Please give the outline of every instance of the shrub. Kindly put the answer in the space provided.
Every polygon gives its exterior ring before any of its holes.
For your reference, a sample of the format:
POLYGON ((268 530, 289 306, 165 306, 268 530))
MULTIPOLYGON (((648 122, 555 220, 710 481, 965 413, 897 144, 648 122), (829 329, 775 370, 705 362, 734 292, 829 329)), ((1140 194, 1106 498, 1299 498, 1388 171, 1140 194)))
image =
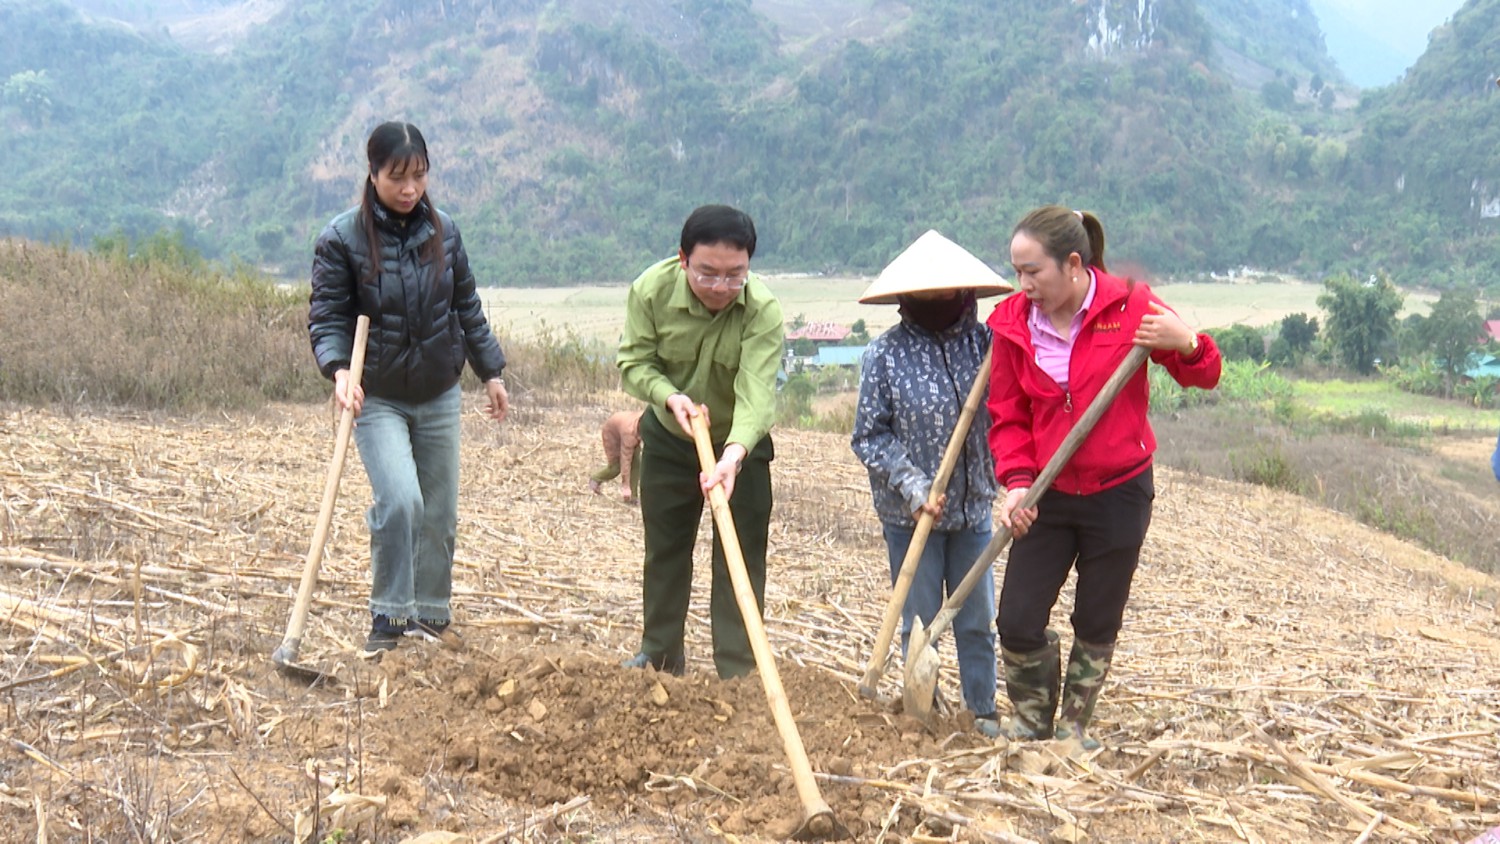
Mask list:
POLYGON ((1300 494, 1304 491, 1304 484, 1292 461, 1279 445, 1258 445, 1253 446, 1248 452, 1231 451, 1229 457, 1234 478, 1240 481, 1300 494))
POLYGON ((1380 373, 1399 389, 1413 394, 1440 396, 1444 391, 1444 376, 1429 356, 1421 356, 1400 366, 1383 367, 1380 373))
POLYGON ((616 349, 600 340, 582 337, 571 327, 562 331, 544 323, 539 328, 536 336, 528 341, 517 341, 501 336, 500 341, 507 357, 506 380, 512 395, 527 394, 532 402, 568 401, 579 395, 596 393, 616 388, 619 383, 618 369, 615 363, 616 349))
POLYGON ((1215 390, 1186 389, 1178 385, 1164 368, 1152 365, 1149 370, 1151 395, 1150 408, 1152 412, 1170 412, 1186 407, 1229 402, 1274 405, 1278 402, 1290 401, 1293 395, 1292 383, 1268 366, 1244 360, 1225 360, 1220 381, 1215 390))
POLYGON ((1395 440, 1412 440, 1420 438, 1424 433, 1423 427, 1415 423, 1393 419, 1384 411, 1372 408, 1364 408, 1351 415, 1329 416, 1322 419, 1321 424, 1326 430, 1365 436, 1372 439, 1395 440))
POLYGON ((1246 361, 1260 363, 1266 361, 1266 345, 1264 337, 1258 330, 1249 326, 1236 324, 1222 329, 1216 329, 1210 332, 1225 360, 1246 361))
POLYGON ((781 424, 800 426, 803 420, 812 417, 812 399, 818 390, 812 380, 805 373, 792 376, 778 393, 778 416, 781 424))

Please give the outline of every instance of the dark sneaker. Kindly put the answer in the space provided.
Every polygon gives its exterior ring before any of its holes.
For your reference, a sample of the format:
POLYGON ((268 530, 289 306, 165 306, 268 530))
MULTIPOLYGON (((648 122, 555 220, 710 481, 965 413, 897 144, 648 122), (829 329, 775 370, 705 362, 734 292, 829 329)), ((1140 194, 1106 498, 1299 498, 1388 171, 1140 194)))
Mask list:
POLYGON ((371 630, 363 646, 358 654, 361 658, 376 658, 384 653, 395 649, 409 626, 403 621, 397 621, 381 614, 373 614, 372 619, 371 630))
POLYGON ((980 716, 975 718, 974 724, 976 731, 988 738, 993 739, 999 738, 1001 734, 1001 730, 999 722, 995 715, 992 714, 988 716, 980 716))
POLYGON ((666 672, 678 677, 685 676, 685 660, 684 656, 654 658, 645 653, 641 652, 621 662, 621 668, 645 669, 649 667, 661 672, 666 672))

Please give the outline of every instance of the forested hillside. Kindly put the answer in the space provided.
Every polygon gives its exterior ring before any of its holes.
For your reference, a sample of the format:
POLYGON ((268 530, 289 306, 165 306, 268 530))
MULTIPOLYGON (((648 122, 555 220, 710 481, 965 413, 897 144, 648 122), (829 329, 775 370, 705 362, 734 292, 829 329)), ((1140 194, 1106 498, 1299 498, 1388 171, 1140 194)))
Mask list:
MULTIPOLYGON (((1057 4, 1007 0, 835 0, 814 6, 783 0, 382 0, 366 5, 247 1, 239 39, 195 53, 161 26, 109 23, 104 0, 85 19, 61 0, 12 0, 0 6, 0 112, 15 129, 10 178, 0 185, 0 233, 83 243, 117 230, 140 236, 170 225, 210 256, 241 259, 300 276, 319 226, 356 196, 365 133, 382 118, 406 118, 423 127, 434 147, 434 197, 456 214, 484 280, 511 285, 627 279, 648 259, 671 248, 682 217, 701 201, 730 201, 750 211, 762 226, 761 266, 792 269, 875 270, 921 231, 936 226, 999 265, 1012 223, 1028 206, 1055 201, 1096 210, 1108 225, 1114 255, 1158 273, 1222 270, 1244 265, 1309 272, 1386 270, 1400 282, 1493 278, 1492 145, 1484 142, 1498 0, 1473 0, 1405 83, 1356 102, 1328 59, 1307 0, 1096 0, 1057 4)), ((237 4, 204 1, 193 7, 223 15, 237 4)))
POLYGON ((1259 88, 1267 82, 1275 80, 1289 81, 1295 89, 1300 83, 1309 83, 1316 77, 1331 84, 1341 81, 1343 75, 1329 55, 1318 20, 1308 0, 1200 0, 1200 10, 1213 32, 1219 60, 1227 71, 1249 87, 1259 88))
POLYGON ((1434 31, 1428 50, 1409 71, 1401 84, 1368 95, 1361 109, 1363 132, 1351 148, 1351 188, 1390 222, 1364 233, 1362 245, 1370 252, 1432 269, 1434 279, 1464 281, 1477 269, 1486 275, 1476 280, 1491 287, 1500 262, 1500 141, 1500 93, 1495 81, 1500 65, 1500 0, 1470 0, 1453 17, 1450 24, 1434 31))

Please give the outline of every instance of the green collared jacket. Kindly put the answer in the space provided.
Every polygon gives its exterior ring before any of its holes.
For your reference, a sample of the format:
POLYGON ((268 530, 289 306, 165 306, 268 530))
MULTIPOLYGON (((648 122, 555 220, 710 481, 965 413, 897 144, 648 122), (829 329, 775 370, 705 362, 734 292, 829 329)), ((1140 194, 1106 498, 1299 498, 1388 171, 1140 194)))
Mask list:
POLYGON ((651 406, 666 429, 686 438, 665 403, 668 397, 679 392, 709 407, 710 435, 715 444, 739 443, 750 451, 769 431, 775 419, 775 386, 784 346, 784 324, 781 306, 764 282, 752 272, 738 296, 718 314, 711 313, 693 293, 678 259, 674 256, 649 267, 632 284, 627 297, 626 323, 617 359, 625 392, 651 406))

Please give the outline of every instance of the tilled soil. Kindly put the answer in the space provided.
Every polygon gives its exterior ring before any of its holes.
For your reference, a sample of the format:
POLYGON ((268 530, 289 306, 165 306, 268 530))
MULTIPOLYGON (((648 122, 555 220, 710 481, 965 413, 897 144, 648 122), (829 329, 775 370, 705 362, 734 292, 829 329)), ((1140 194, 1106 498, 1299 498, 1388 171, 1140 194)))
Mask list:
MULTIPOLYGON (((597 428, 612 406, 522 404, 500 429, 468 412, 454 605, 463 651, 410 640, 375 664, 353 656, 366 631, 368 485, 351 459, 300 657, 333 678, 310 686, 275 669, 268 656, 281 641, 322 489, 329 434, 318 410, 286 407, 251 416, 156 420, 126 415, 78 418, 19 408, 0 418, 0 692, 0 839, 46 841, 448 841, 780 841, 805 815, 759 678, 717 679, 709 657, 706 519, 700 536, 684 678, 618 667, 639 646, 639 512, 614 497, 589 495, 584 482, 598 459, 597 428)), ((933 731, 856 692, 890 584, 863 474, 839 435, 778 430, 766 622, 792 713, 826 803, 856 841, 1289 841, 1368 840, 1465 841, 1500 823, 1500 635, 1496 581, 1280 493, 1159 470, 1156 509, 1116 660, 1094 721, 1105 750, 1082 756, 1056 742, 994 743, 977 736, 964 714, 946 713, 933 731)), ((940 691, 957 696, 951 637, 943 645, 940 691)), ((880 691, 900 695, 899 655, 880 691)), ((1052 621, 1065 632, 1071 603, 1066 591, 1052 621)))
MULTIPOLYGON (((487 650, 471 647, 463 653, 431 648, 398 650, 384 659, 378 670, 391 689, 388 708, 368 716, 366 723, 385 739, 385 756, 403 771, 437 767, 477 788, 517 802, 541 806, 588 794, 599 809, 638 812, 642 804, 730 834, 756 833, 785 839, 804 817, 785 752, 757 675, 722 682, 713 673, 683 676, 622 668, 597 656, 557 649, 487 650)), ((972 731, 972 718, 944 718, 933 733, 891 708, 858 701, 851 686, 819 670, 787 664, 780 672, 798 732, 819 772, 867 778, 905 760, 965 750, 992 751, 991 743, 972 731)), ((876 792, 823 783, 824 797, 850 832, 861 838, 880 826, 890 807, 888 798, 876 792)), ((896 823, 894 832, 910 833, 911 823, 896 823)))

